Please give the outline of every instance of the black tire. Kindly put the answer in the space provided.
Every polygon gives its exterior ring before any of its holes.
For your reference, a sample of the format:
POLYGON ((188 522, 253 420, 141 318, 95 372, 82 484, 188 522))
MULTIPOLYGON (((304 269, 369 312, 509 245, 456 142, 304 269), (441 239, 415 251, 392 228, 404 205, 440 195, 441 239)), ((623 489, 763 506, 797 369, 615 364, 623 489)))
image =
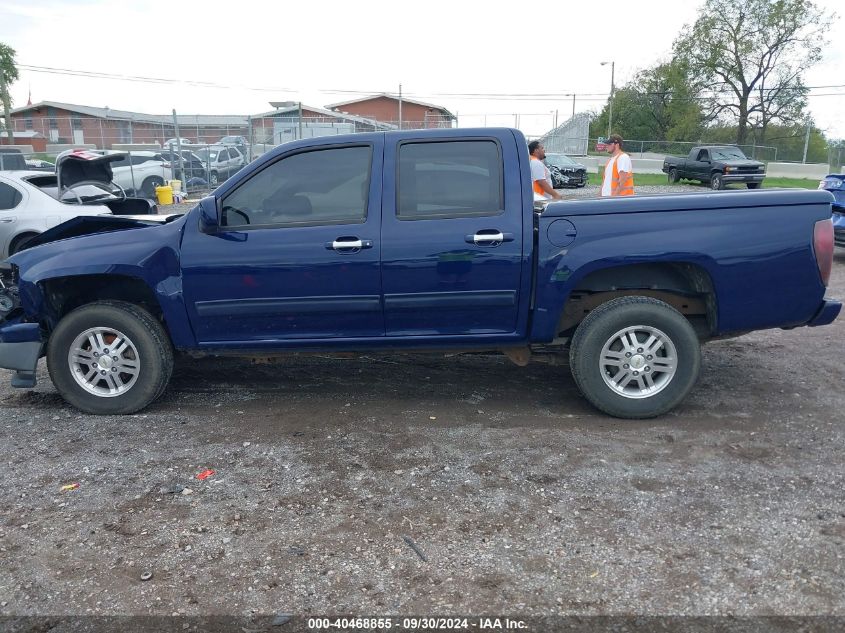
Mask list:
POLYGON ((712 190, 721 190, 725 188, 725 186, 722 174, 718 172, 716 172, 711 175, 710 182, 710 186, 712 190))
POLYGON ((25 233, 16 237, 9 247, 9 256, 13 255, 25 249, 30 241, 38 235, 37 233, 25 233))
POLYGON ((671 410, 683 400, 695 384, 700 370, 700 345, 697 335, 688 320, 667 303, 648 297, 630 296, 618 298, 601 305, 588 314, 577 328, 570 347, 570 364, 573 377, 581 392, 589 402, 602 411, 615 417, 633 419, 644 419, 661 415, 671 410), (647 370, 658 382, 653 383, 656 390, 652 395, 636 394, 636 385, 625 395, 620 388, 614 389, 608 383, 624 372, 632 375, 621 388, 636 380, 642 390, 647 370), (634 357, 626 358, 625 347, 615 348, 611 345, 607 356, 603 356, 603 349, 618 337, 627 328, 638 328, 637 345, 644 345, 633 349, 634 357), (657 331, 665 337, 664 345, 652 349, 656 358, 636 353, 637 349, 649 350, 644 341, 646 329, 657 331), (621 365, 617 374, 611 375, 608 366, 610 354, 620 355, 619 364, 628 361, 631 365, 621 365), (648 363, 668 365, 671 358, 674 347, 674 373, 662 372, 655 367, 635 363, 648 363), (638 378, 633 377, 635 366, 639 368, 638 378))
POLYGON ((209 173, 209 184, 212 186, 217 186, 219 182, 219 178, 218 173, 219 172, 213 171, 209 173))
MULTIPOLYGON (((143 409, 163 394, 173 370, 173 349, 164 327, 150 313, 136 305, 115 301, 104 301, 85 305, 64 316, 50 336, 47 349, 47 365, 53 383, 64 399, 73 406, 87 413, 102 415, 131 414, 143 409), (100 395, 91 391, 108 389, 108 375, 100 367, 93 377, 96 381, 86 390, 75 377, 69 354, 75 340, 89 329, 115 330, 124 336, 134 348, 127 347, 120 357, 121 362, 126 354, 137 367, 136 377, 130 380, 124 392, 114 396, 100 395)), ((109 341, 107 333, 103 338, 105 345, 115 341, 114 337, 109 341)), ((76 363, 76 373, 82 371, 76 363)), ((125 375, 118 370, 117 377, 125 375)), ((101 361, 91 363, 92 368, 101 361)), ((85 354, 94 353, 84 349, 85 354)), ((89 360, 94 361, 94 355, 89 360)))
POLYGON ((753 182, 748 182, 750 183, 746 183, 747 188, 752 190, 760 188, 761 183, 753 182))
POLYGON ((149 198, 155 199, 156 195, 155 188, 164 185, 164 179, 157 176, 151 176, 144 180, 141 188, 144 195, 149 198))
POLYGON ((671 168, 668 173, 668 179, 669 183, 674 184, 679 182, 680 178, 677 169, 671 168))

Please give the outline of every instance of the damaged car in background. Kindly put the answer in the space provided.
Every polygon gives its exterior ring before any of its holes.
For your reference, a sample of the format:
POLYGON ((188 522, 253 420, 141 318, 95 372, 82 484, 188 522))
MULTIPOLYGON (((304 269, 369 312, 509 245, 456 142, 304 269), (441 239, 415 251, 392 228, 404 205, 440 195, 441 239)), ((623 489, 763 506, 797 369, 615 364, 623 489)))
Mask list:
POLYGON ((546 155, 544 162, 549 169, 551 174, 553 188, 558 189, 572 187, 584 187, 587 183, 588 178, 586 166, 577 162, 565 154, 557 153, 550 153, 546 155))
POLYGON ((0 257, 5 258, 27 247, 36 236, 48 229, 78 216, 111 215, 156 215, 158 210, 155 204, 146 199, 129 197, 123 188, 113 182, 112 162, 122 159, 123 155, 104 156, 83 150, 78 150, 59 156, 56 174, 33 171, 0 172, 0 257))

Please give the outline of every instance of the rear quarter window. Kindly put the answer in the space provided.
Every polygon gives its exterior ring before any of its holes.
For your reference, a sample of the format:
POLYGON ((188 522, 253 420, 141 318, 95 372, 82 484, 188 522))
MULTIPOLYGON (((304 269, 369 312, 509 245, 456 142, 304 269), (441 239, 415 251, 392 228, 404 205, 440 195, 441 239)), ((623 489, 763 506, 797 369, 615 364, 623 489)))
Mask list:
POLYGON ((0 181, 0 211, 5 210, 10 210, 16 208, 20 203, 22 199, 22 194, 14 187, 0 181))

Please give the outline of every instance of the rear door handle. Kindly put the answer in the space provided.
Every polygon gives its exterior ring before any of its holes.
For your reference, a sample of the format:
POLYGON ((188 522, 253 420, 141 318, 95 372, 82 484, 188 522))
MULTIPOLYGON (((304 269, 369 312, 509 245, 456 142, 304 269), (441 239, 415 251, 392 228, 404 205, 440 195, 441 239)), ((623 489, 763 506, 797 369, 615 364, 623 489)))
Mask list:
POLYGON ((495 230, 485 230, 472 234, 465 235, 465 241, 479 246, 486 246, 493 247, 498 246, 504 242, 509 242, 514 240, 514 233, 505 233, 495 230))
POLYGON ((363 240, 356 237, 340 237, 333 241, 325 243, 325 248, 331 250, 343 252, 358 251, 364 249, 368 249, 373 247, 373 240, 363 240))

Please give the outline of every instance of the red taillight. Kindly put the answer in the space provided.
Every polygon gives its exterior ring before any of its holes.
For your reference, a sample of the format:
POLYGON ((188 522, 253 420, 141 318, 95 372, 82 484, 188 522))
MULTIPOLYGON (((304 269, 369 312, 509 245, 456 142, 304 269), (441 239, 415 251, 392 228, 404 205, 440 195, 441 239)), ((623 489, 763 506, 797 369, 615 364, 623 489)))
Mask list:
POLYGON ((827 286, 830 278, 833 260, 834 242, 834 231, 831 219, 816 221, 814 228, 813 245, 821 279, 824 285, 827 286))

